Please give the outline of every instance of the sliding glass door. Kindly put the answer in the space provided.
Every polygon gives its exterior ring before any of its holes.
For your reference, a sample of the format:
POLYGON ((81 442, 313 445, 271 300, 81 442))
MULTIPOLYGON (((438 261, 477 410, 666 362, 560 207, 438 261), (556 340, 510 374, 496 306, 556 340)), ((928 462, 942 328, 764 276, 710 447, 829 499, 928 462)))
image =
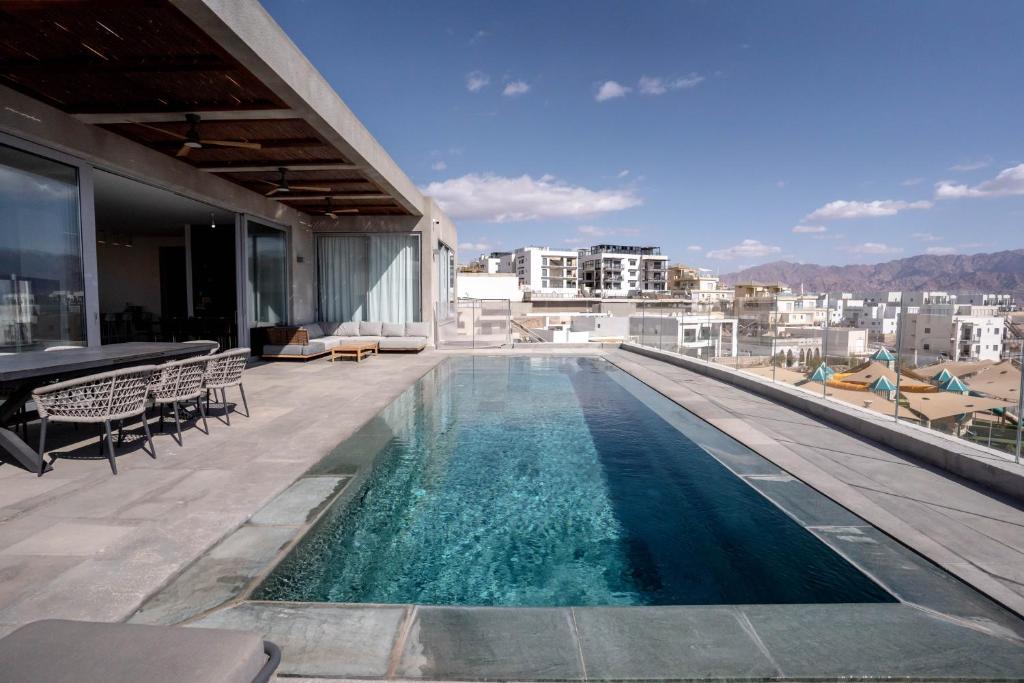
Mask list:
POLYGON ((278 325, 287 322, 288 290, 287 268, 288 262, 287 233, 283 230, 249 220, 247 224, 247 307, 250 327, 278 325))
POLYGON ((86 344, 86 333, 82 230, 80 217, 78 169, 0 144, 0 352, 36 350, 59 344, 86 344))
POLYGON ((317 258, 320 319, 330 321, 367 320, 396 323, 417 321, 421 319, 420 300, 420 248, 419 235, 402 233, 382 233, 378 234, 322 234, 317 236, 317 258))

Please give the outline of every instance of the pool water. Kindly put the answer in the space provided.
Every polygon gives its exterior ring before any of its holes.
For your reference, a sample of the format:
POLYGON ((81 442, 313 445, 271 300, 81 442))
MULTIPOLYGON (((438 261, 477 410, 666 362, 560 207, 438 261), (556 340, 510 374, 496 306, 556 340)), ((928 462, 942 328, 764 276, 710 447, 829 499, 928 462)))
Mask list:
POLYGON ((276 600, 457 605, 544 606, 891 602, 892 597, 687 436, 687 431, 721 441, 723 449, 757 456, 606 361, 594 358, 508 357, 458 357, 445 361, 387 409, 382 417, 392 432, 376 452, 372 472, 352 500, 332 511, 273 572, 253 597, 276 600))

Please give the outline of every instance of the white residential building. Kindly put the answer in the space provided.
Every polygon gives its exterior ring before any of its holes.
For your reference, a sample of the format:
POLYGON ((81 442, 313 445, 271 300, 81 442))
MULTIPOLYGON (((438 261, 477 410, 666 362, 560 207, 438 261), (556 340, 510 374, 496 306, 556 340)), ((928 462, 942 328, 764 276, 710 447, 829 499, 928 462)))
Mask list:
POLYGON ((737 319, 713 313, 709 315, 642 315, 634 314, 629 317, 629 336, 643 344, 692 356, 707 358, 709 353, 715 358, 737 356, 738 350, 737 319))
POLYGON ((548 247, 528 246, 517 249, 501 259, 500 272, 513 272, 517 275, 520 285, 530 292, 572 296, 579 293, 579 256, 576 250, 555 250, 548 247))
POLYGON ((915 353, 919 364, 942 356, 956 361, 965 360, 999 360, 1001 356, 1005 321, 995 306, 976 306, 945 304, 927 304, 914 311, 906 313, 906 332, 902 342, 915 353))
POLYGON ((511 252, 492 252, 488 254, 481 254, 466 266, 467 272, 490 273, 508 272, 502 270, 501 265, 504 258, 511 256, 511 252))
POLYGON ((667 270, 668 256, 661 255, 659 247, 611 245, 596 245, 579 252, 580 287, 600 296, 628 296, 632 294, 667 292, 667 270))

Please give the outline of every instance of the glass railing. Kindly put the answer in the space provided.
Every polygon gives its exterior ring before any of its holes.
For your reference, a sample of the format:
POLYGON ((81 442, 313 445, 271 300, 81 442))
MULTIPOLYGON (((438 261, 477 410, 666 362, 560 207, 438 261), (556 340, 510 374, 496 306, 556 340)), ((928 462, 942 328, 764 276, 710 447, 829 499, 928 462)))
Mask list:
MULTIPOLYGON (((512 344, 621 340, 723 366, 855 407, 873 417, 914 425, 982 446, 1019 461, 1022 436, 1022 344, 1011 347, 993 331, 1006 312, 987 311, 993 315, 972 320, 986 311, 962 313, 951 307, 937 309, 910 304, 914 299, 896 291, 880 302, 861 302, 831 294, 807 295, 781 294, 735 301, 702 300, 696 291, 691 296, 668 299, 646 298, 611 301, 591 299, 585 310, 568 308, 556 317, 551 311, 513 316, 510 322, 512 344), (533 326, 534 335, 519 328, 533 326), (559 329, 556 335, 543 327, 559 329)), ((1012 323, 1006 326, 1010 345, 1018 333, 1012 323)))
POLYGON ((470 348, 499 348, 512 346, 514 324, 511 313, 511 302, 507 299, 460 299, 455 302, 452 315, 444 320, 438 320, 437 327, 438 338, 437 345, 439 349, 470 348))

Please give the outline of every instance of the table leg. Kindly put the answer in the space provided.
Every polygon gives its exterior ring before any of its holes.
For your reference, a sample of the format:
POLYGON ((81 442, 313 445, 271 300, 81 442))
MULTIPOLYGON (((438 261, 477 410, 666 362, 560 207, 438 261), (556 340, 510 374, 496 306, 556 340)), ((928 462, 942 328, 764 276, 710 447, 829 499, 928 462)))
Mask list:
MULTIPOLYGON (((29 471, 33 473, 40 473, 40 466, 44 463, 44 459, 13 431, 5 428, 0 428, 0 450, 8 454, 29 471)), ((47 464, 44 471, 49 471, 52 467, 47 464)))

